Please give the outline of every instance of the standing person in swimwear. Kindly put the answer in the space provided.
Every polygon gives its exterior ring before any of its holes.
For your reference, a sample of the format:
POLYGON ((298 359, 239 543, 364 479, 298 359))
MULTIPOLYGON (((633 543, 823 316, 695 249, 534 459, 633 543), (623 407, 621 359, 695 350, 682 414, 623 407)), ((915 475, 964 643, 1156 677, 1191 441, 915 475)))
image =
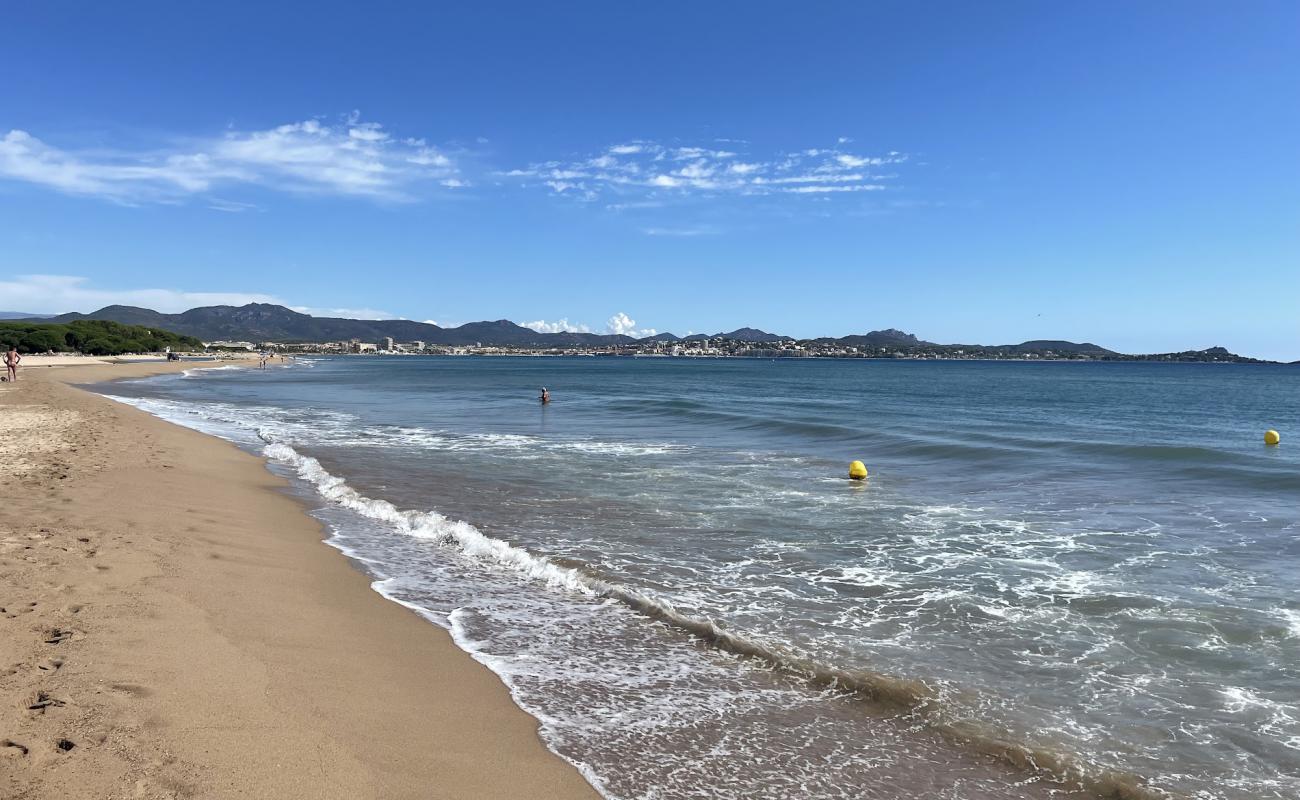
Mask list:
POLYGON ((6 377, 9 382, 15 382, 17 379, 17 369, 22 359, 15 347, 11 345, 5 355, 6 377))
POLYGON ((542 404, 548 404, 550 401, 550 393, 545 387, 541 387, 541 393, 539 399, 542 404))

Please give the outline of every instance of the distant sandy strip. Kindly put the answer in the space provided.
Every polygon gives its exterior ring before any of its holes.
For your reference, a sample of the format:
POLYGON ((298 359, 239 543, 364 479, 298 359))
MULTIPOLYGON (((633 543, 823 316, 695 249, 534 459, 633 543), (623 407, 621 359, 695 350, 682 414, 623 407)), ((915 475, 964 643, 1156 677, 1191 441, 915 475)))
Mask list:
POLYGON ((68 385, 192 368, 196 363, 23 368, 18 384, 0 383, 0 472, 5 478, 0 515, 0 798, 76 798, 597 798, 575 769, 543 747, 534 720, 516 707, 498 678, 457 648, 443 631, 371 591, 367 578, 321 541, 324 532, 258 459, 222 441, 171 424, 68 385))

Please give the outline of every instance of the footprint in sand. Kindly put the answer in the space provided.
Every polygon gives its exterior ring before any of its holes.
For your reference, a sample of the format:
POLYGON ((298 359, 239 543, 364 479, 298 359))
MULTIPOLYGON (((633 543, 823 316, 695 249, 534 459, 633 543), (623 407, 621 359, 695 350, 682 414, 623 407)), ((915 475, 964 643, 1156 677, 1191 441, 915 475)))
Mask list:
POLYGON ((27 709, 37 715, 45 715, 49 709, 62 707, 66 705, 65 701, 54 697, 48 693, 43 691, 37 693, 35 697, 29 701, 27 709))
POLYGON ((73 631, 55 628, 47 631, 43 640, 46 644, 57 645, 67 640, 73 636, 73 631))
POLYGON ((62 659, 51 658, 43 660, 37 663, 37 669, 49 673, 53 673, 58 671, 63 666, 64 662, 62 659))
POLYGON ((9 757, 20 757, 25 756, 29 753, 29 749, 25 746, 17 742, 8 739, 0 740, 0 754, 9 757))
POLYGON ((34 611, 39 603, 32 601, 17 605, 13 605, 0 607, 0 613, 9 618, 13 618, 34 611))

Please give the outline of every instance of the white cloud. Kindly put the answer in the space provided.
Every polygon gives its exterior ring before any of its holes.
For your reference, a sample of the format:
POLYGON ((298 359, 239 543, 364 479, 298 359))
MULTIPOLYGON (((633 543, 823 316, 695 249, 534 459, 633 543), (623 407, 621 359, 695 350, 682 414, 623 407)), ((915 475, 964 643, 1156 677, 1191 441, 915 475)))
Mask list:
POLYGON ((908 156, 895 151, 882 155, 867 155, 843 150, 850 140, 841 137, 834 148, 810 148, 795 152, 784 152, 757 159, 732 151, 700 146, 671 146, 645 141, 618 144, 571 162, 545 161, 497 174, 503 177, 520 179, 524 186, 543 186, 555 194, 591 201, 604 196, 617 201, 605 203, 611 209, 635 208, 641 203, 677 200, 696 195, 721 196, 774 196, 782 194, 829 194, 883 189, 896 175, 872 175, 863 169, 905 162, 908 156), (825 189, 789 189, 784 185, 837 186, 825 189))
POLYGON ((619 312, 608 319, 607 324, 607 332, 611 334, 619 334, 637 338, 656 335, 657 330, 652 328, 638 329, 635 321, 624 312, 619 312))
POLYGON ((61 275, 27 274, 0 281, 0 302, 6 310, 52 315, 75 311, 86 313, 111 305, 124 305, 142 307, 165 313, 177 313, 201 306, 222 305, 244 305, 250 303, 269 303, 287 306, 298 312, 319 316, 345 317, 359 319, 394 319, 395 315, 378 309, 362 308, 318 308, 289 305, 276 296, 261 293, 225 292, 196 292, 163 288, 108 289, 96 287, 85 277, 61 275))
POLYGON ((89 161, 50 146, 22 130, 10 130, 0 141, 0 176, 45 186, 65 193, 91 195, 123 200, 145 196, 153 197, 183 195, 206 191, 214 180, 247 180, 252 176, 240 172, 232 165, 216 165, 205 154, 173 155, 134 159, 89 161))
MULTIPOLYGON (((90 152, 60 149, 22 130, 11 130, 0 139, 0 177, 39 185, 70 194, 98 197, 123 203, 172 202, 188 196, 205 194, 217 186, 256 185, 282 191, 409 200, 417 188, 437 182, 452 188, 466 185, 458 176, 458 167, 448 156, 419 138, 394 139, 379 123, 361 122, 355 113, 334 126, 315 119, 254 131, 227 130, 224 134, 149 150, 90 152)), ((216 205, 219 210, 234 210, 216 205)))
POLYGON ((553 322, 549 322, 545 320, 538 320, 518 323, 524 327, 543 333, 575 332, 590 333, 591 329, 587 325, 578 323, 572 323, 566 318, 562 318, 553 322))
POLYGON ((369 320, 386 320, 399 319, 395 315, 382 310, 367 308, 327 308, 303 306, 289 306, 293 311, 319 317, 330 317, 369 320))
POLYGON ((680 169, 675 173, 684 178, 691 179, 703 179, 711 177, 718 171, 717 167, 713 166, 705 159, 699 159, 680 169))
POLYGON ((608 210, 618 212, 635 209, 656 208, 664 207, 665 202, 661 200, 648 199, 621 203, 617 203, 609 204, 604 207, 608 210))
POLYGON ((671 237, 689 237, 715 235, 721 232, 718 228, 708 225, 700 225, 698 226, 670 228, 664 227, 653 227, 641 229, 643 233, 648 236, 671 237))
MULTIPOLYGON (((588 325, 570 321, 567 317, 552 321, 542 319, 517 323, 522 326, 543 333, 575 332, 584 333, 596 332, 588 325)), ((638 328, 636 322, 630 316, 623 312, 619 312, 607 320, 604 332, 610 334, 619 334, 638 338, 655 335, 657 331, 652 328, 638 328)))
POLYGON ((889 159, 892 157, 864 157, 841 153, 836 156, 836 161, 842 166, 855 169, 865 166, 878 166, 894 162, 889 159))
POLYGON ((676 160, 690 160, 703 158, 726 159, 735 157, 737 154, 734 152, 718 150, 712 150, 700 147, 679 147, 671 150, 671 157, 676 160))
POLYGON ((858 184, 849 186, 829 185, 797 186, 784 188, 780 191, 788 193, 802 194, 825 193, 835 193, 884 190, 886 186, 879 184, 858 184))
POLYGON ((108 305, 118 304, 143 307, 166 313, 174 313, 205 305, 241 305, 253 302, 278 303, 276 298, 267 294, 228 292, 191 292, 173 289, 104 289, 93 287, 85 277, 34 274, 14 276, 11 280, 0 280, 0 295, 7 310, 21 311, 51 315, 73 311, 90 312, 108 305))
POLYGON ((348 130, 349 138, 357 139, 368 142, 380 142, 389 140, 389 136, 381 130, 379 125, 374 123, 368 123, 364 124, 360 124, 348 130))
POLYGON ((210 209, 232 213, 240 213, 251 210, 261 210, 254 204, 236 201, 232 201, 214 197, 208 200, 208 206, 210 209))

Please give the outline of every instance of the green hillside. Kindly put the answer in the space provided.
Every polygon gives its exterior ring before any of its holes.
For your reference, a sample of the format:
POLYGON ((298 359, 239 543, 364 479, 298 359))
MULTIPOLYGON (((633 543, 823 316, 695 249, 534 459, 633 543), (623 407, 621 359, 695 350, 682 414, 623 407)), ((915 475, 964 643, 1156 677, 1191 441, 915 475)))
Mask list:
POLYGON ((6 349, 15 345, 20 353, 75 352, 98 356, 131 353, 159 352, 170 346, 174 350, 202 349, 202 342, 194 337, 180 335, 161 329, 102 320, 80 320, 63 323, 39 323, 16 320, 12 321, 0 321, 0 344, 6 349))

